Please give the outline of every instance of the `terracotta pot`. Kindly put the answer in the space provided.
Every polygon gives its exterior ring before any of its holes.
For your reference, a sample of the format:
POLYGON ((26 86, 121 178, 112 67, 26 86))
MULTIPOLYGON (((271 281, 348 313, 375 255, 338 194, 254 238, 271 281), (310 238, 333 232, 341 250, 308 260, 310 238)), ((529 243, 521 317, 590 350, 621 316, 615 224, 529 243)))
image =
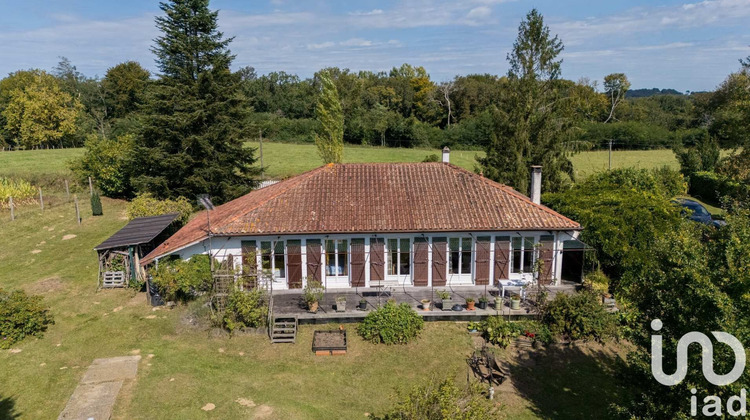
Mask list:
POLYGON ((319 305, 320 304, 316 301, 309 304, 309 311, 312 313, 316 313, 318 309, 319 305))
POLYGON ((430 311, 431 301, 429 300, 423 300, 421 301, 422 305, 424 311, 430 311))
POLYGON ((475 308, 475 302, 473 301, 469 302, 467 302, 467 310, 474 310, 475 308))

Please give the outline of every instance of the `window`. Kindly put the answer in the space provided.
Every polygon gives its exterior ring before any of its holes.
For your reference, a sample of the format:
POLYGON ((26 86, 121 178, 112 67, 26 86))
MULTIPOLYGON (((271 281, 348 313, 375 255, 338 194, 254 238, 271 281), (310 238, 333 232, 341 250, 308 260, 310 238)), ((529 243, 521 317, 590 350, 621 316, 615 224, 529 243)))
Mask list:
POLYGON ((512 273, 532 273, 535 259, 535 237, 512 237, 512 273))
POLYGON ((471 274, 472 262, 472 242, 471 238, 449 238, 449 274, 471 274))
POLYGON ((326 276, 348 276, 348 240, 325 240, 326 264, 326 276))
POLYGON ((388 246, 387 253, 388 259, 387 263, 388 271, 388 275, 410 275, 410 241, 407 237, 400 239, 388 239, 388 246))
POLYGON ((261 264, 262 270, 267 271, 265 270, 271 271, 276 278, 285 278, 286 275, 285 270, 284 241, 276 241, 272 248, 272 241, 261 241, 261 264))

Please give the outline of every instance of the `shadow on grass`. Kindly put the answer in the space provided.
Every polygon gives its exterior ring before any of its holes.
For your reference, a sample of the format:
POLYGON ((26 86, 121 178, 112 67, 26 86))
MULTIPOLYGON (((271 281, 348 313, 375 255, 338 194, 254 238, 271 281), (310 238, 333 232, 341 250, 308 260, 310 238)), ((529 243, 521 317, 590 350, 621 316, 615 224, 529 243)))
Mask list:
POLYGON ((0 420, 11 420, 16 419, 20 417, 20 413, 17 412, 15 408, 15 401, 13 398, 0 396, 0 420))
POLYGON ((526 353, 515 359, 509 368, 516 392, 529 403, 530 409, 537 417, 545 419, 590 419, 609 418, 609 405, 620 402, 621 397, 614 373, 619 357, 612 347, 590 343, 581 345, 551 346, 545 350, 526 353))

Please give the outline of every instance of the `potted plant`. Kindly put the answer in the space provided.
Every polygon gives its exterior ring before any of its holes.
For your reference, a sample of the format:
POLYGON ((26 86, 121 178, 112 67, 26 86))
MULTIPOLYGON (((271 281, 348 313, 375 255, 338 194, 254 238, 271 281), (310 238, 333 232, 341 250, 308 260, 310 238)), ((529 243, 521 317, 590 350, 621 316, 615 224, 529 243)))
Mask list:
POLYGON ((484 310, 487 309, 488 303, 488 298, 484 295, 483 295, 479 298, 478 303, 479 308, 484 310))
POLYGON ((335 301, 336 303, 336 312, 345 312, 346 304, 346 297, 344 296, 337 296, 335 301))
POLYGON ((445 290, 442 290, 437 292, 438 296, 441 300, 442 301, 441 305, 441 309, 444 311, 448 311, 452 310, 452 301, 451 296, 449 292, 445 290))
POLYGON ((366 311, 367 304, 367 300, 363 298, 359 302, 359 309, 364 311, 365 309, 366 311))
POLYGON ((517 295, 513 295, 511 298, 511 309, 516 310, 520 309, 520 296, 517 295))
POLYGON ((475 310, 475 302, 474 298, 470 297, 469 297, 464 301, 466 301, 467 309, 468 310, 470 311, 475 310))
POLYGON ((303 298, 310 312, 316 313, 318 309, 320 300, 322 300, 323 296, 323 286, 319 281, 311 280, 307 282, 303 291, 303 298))
POLYGON ((478 332, 480 326, 480 322, 474 321, 470 321, 467 326, 467 330, 471 333, 475 333, 478 332))
POLYGON ((424 310, 426 311, 430 311, 431 302, 432 301, 428 299, 424 299, 420 301, 424 310))

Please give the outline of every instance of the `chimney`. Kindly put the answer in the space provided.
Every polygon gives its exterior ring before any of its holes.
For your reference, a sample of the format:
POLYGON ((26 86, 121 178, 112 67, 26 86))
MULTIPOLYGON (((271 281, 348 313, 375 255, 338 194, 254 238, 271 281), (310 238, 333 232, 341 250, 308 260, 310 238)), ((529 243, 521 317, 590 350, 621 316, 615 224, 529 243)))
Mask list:
POLYGON ((450 163, 450 149, 446 146, 445 146, 442 151, 442 162, 445 163, 450 163))
POLYGON ((532 170, 531 179, 531 190, 530 197, 533 203, 537 204, 541 204, 541 188, 542 166, 533 165, 535 166, 531 166, 532 170))

